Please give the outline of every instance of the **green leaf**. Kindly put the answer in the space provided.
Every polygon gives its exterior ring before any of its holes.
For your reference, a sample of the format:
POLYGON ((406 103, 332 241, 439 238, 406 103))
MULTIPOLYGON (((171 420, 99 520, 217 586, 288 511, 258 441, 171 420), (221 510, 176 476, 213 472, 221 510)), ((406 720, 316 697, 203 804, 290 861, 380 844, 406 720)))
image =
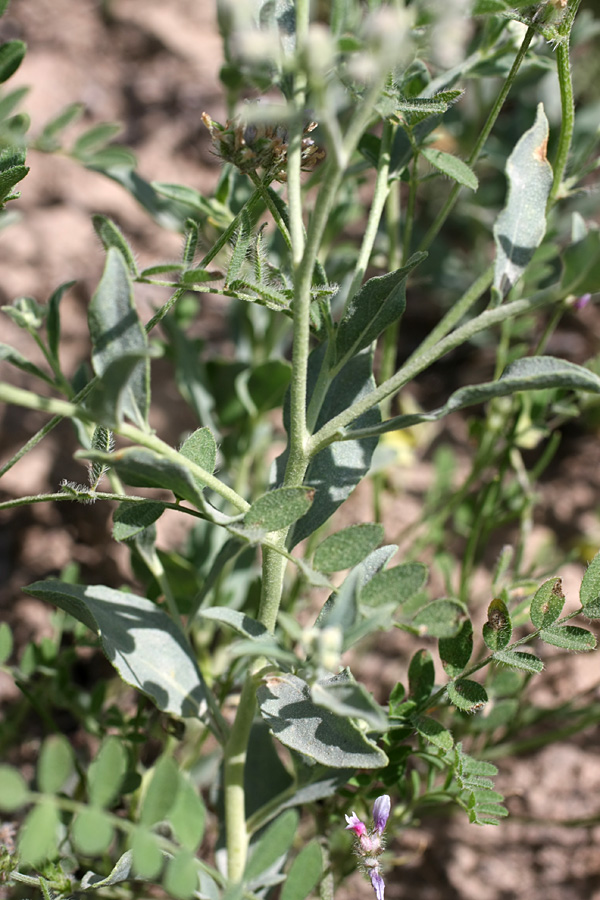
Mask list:
POLYGON ((8 765, 0 765, 0 809, 8 813, 13 813, 27 802, 28 789, 25 780, 18 770, 8 765))
POLYGON ((583 577, 580 589, 580 602, 584 608, 596 603, 600 597, 600 553, 597 553, 586 570, 583 577))
POLYGON ((310 509, 314 495, 314 489, 304 487, 277 488, 265 494, 254 502, 246 513, 243 520, 245 525, 258 528, 267 533, 285 528, 303 516, 310 509))
POLYGON ((131 843, 132 847, 132 862, 135 878, 152 881, 158 878, 164 863, 164 858, 156 837, 153 833, 138 826, 134 832, 131 843))
POLYGON ((197 895, 198 883, 198 868, 193 855, 187 849, 180 849, 173 858, 168 861, 163 881, 164 889, 173 900, 187 900, 197 895))
POLYGON ((87 586, 75 585, 51 580, 30 585, 24 590, 31 595, 55 604, 83 623, 101 638, 103 650, 123 680, 147 694, 161 710, 175 715, 201 717, 205 715, 207 707, 204 682, 197 666, 195 656, 178 626, 160 609, 145 599, 100 585, 87 586))
POLYGON ((452 154, 436 149, 429 147, 425 147, 420 151, 424 158, 433 166, 459 184, 468 188, 475 192, 478 188, 478 181, 477 177, 471 168, 462 160, 452 154))
POLYGON ((201 797, 195 787, 181 771, 179 777, 179 785, 174 804, 168 812, 167 817, 177 841, 185 848, 193 854, 198 848, 202 840, 205 828, 206 810, 201 797))
POLYGON ((106 253, 112 247, 119 251, 127 266, 129 272, 132 278, 138 277, 138 269, 133 252, 127 241, 121 231, 113 221, 107 217, 96 213, 92 218, 93 226, 104 247, 106 253))
POLYGON ((535 628, 545 628, 553 623, 559 617, 565 602, 565 598, 562 586, 562 580, 559 578, 554 578, 547 581, 538 589, 531 602, 530 609, 530 618, 535 628))
POLYGON ((420 563, 405 563, 389 569, 385 569, 376 574, 362 589, 360 596, 361 605, 371 608, 389 604, 400 605, 404 603, 420 591, 427 579, 427 567, 420 563))
POLYGON ((104 147, 110 141, 122 130, 121 124, 105 122, 91 127, 78 137, 74 143, 71 151, 72 155, 85 161, 93 154, 104 147))
POLYGON ((502 649, 507 646, 511 639, 512 633, 512 624, 507 606, 501 599, 493 599, 487 608, 488 619, 484 624, 482 629, 484 642, 488 648, 494 652, 502 649))
POLYGON ((131 540, 142 531, 157 521, 164 511, 165 507, 162 503, 153 501, 141 502, 133 502, 122 501, 113 514, 113 538, 118 541, 124 541, 131 540))
POLYGON ((283 856, 289 851, 297 831, 299 823, 298 813, 294 810, 287 810, 273 822, 250 848, 250 854, 244 874, 244 880, 246 884, 254 886, 255 881, 260 883, 259 878, 268 870, 283 856))
POLYGON ((309 685, 296 676, 288 674, 277 677, 271 676, 266 678, 266 684, 258 688, 258 697, 261 713, 271 732, 286 746, 324 765, 334 768, 360 768, 373 769, 386 765, 388 761, 385 753, 366 737, 349 719, 341 717, 316 705, 311 698, 309 685))
POLYGON ((499 380, 461 388, 453 393, 445 405, 429 413, 418 413, 401 415, 388 420, 372 431, 383 433, 407 428, 422 422, 436 421, 457 410, 488 401, 496 397, 510 395, 519 391, 552 388, 565 388, 600 393, 600 378, 588 369, 563 360, 551 357, 540 356, 523 358, 509 365, 505 370, 499 380))
POLYGON ((593 229, 582 239, 570 245, 564 250, 562 258, 563 266, 563 273, 561 281, 561 289, 570 294, 576 294, 595 293, 600 291, 600 231, 593 229))
POLYGON ((52 735, 43 742, 37 764, 37 779, 39 790, 44 793, 57 793, 63 788, 64 784, 74 770, 73 752, 69 742, 63 735, 52 735))
POLYGON ((410 662, 408 671, 409 687, 410 696, 419 706, 427 703, 432 691, 435 681, 435 671, 433 658, 430 652, 425 649, 421 649, 414 654, 410 662))
POLYGON ((323 853, 317 841, 313 840, 305 846, 294 860, 288 872, 281 891, 280 900, 304 900, 313 892, 321 877, 323 870, 323 853))
POLYGON ((447 690, 448 696, 451 702, 459 709, 464 711, 473 712, 481 709, 488 700, 488 696, 484 688, 478 683, 468 679, 460 679, 447 685, 447 690))
POLYGON ((145 784, 145 792, 143 793, 139 818, 142 825, 151 826, 166 819, 175 802, 179 788, 179 773, 177 764, 172 757, 162 756, 155 765, 150 781, 145 784))
MULTIPOLYGON (((192 433, 183 443, 179 451, 181 455, 190 460, 211 474, 213 473, 216 463, 217 449, 216 442, 211 430, 207 427, 201 427, 192 433)), ((205 485, 198 477, 195 480, 201 490, 205 485)))
POLYGON ((8 345, 0 343, 0 362, 7 362, 11 364, 32 376, 40 378, 49 384, 54 384, 53 380, 49 375, 25 358, 19 351, 8 345))
MULTIPOLYGON (((324 449, 311 460, 304 481, 317 491, 309 512, 294 524, 290 539, 290 547, 294 546, 323 524, 347 498, 368 471, 377 440, 371 438, 364 440, 335 442, 324 449)), ((333 380, 327 392, 316 423, 315 432, 351 404, 371 393, 375 386, 372 370, 372 354, 368 350, 351 359, 333 380)), ((322 343, 309 356, 308 402, 314 391, 327 347, 322 343)), ((373 426, 380 422, 380 411, 374 407, 355 420, 358 426, 373 426)), ((276 460, 277 481, 282 484, 287 460, 287 451, 276 460)), ((289 402, 284 407, 284 423, 289 433, 289 402)))
POLYGON ((552 626, 546 627, 541 630, 539 635, 540 639, 547 643, 560 648, 576 652, 584 652, 593 650, 596 646, 597 642, 595 635, 587 630, 577 626, 566 625, 562 626, 552 626))
POLYGON ((182 285, 203 283, 220 279, 223 277, 222 273, 215 271, 210 271, 200 267, 187 269, 180 275, 180 282, 182 285))
POLYGON ((371 553, 381 542, 384 536, 383 525, 371 523, 364 523, 350 526, 327 537, 318 547, 314 555, 313 564, 316 569, 323 572, 332 572, 350 568, 356 565, 371 553))
POLYGON ((14 40, 5 43, 0 46, 0 83, 7 81, 20 66, 26 52, 26 44, 22 41, 18 40, 14 40))
POLYGON ((119 859, 107 877, 105 877, 89 871, 85 874, 80 883, 78 890, 83 891, 94 890, 119 884, 133 879, 132 862, 133 855, 132 850, 127 850, 119 859))
POLYGON ((381 732, 387 731, 389 725, 386 713, 362 684, 356 682, 344 672, 325 682, 317 682, 312 686, 311 693, 312 700, 320 707, 327 709, 341 717, 349 717, 362 720, 368 724, 371 730, 381 732))
MULTIPOLYGON (((3 665, 10 657, 12 653, 14 643, 11 628, 5 621, 0 624, 0 665, 3 665)), ((1 794, 1 788, 0 790, 0 796, 1 794)))
POLYGON ((504 297, 522 275, 545 234, 546 226, 546 205, 552 184, 553 176, 552 169, 546 157, 549 126, 541 102, 537 108, 536 118, 533 126, 520 138, 507 161, 506 172, 509 184, 507 204, 494 225, 494 235, 496 246, 496 256, 494 286, 504 297))
POLYGON ((458 634, 464 622, 468 617, 468 613, 464 604, 454 599, 443 598, 435 600, 421 608, 412 621, 413 626, 417 627, 421 634, 439 638, 451 638, 458 634))
POLYGON ((124 481, 132 486, 162 488, 172 491, 176 496, 187 500, 200 510, 204 508, 204 500, 198 488, 193 474, 185 466, 169 460, 150 450, 133 448, 118 451, 112 454, 95 451, 82 451, 81 456, 88 459, 103 462, 113 467, 124 481))
POLYGON ((88 790, 91 806, 109 807, 117 800, 121 786, 127 770, 127 755, 121 740, 114 736, 109 736, 104 739, 87 772, 88 790))
POLYGON ((265 627, 255 619, 239 611, 226 607, 213 607, 202 610, 199 615, 203 618, 215 621, 223 624, 231 628, 242 637, 252 639, 266 637, 269 633, 265 627))
POLYGON ((53 358, 58 361, 59 346, 60 338, 60 319, 59 304, 65 292, 76 283, 74 281, 70 281, 60 285, 52 294, 48 302, 48 309, 46 321, 46 326, 48 343, 48 347, 53 358))
POLYGON ((406 280, 414 268, 426 257, 426 253, 416 253, 410 258, 405 266, 387 275, 373 277, 360 288, 352 300, 337 328, 335 349, 337 364, 348 360, 370 345, 387 327, 402 316, 406 305, 406 280))
POLYGON ((531 673, 538 673, 542 671, 544 667, 543 662, 537 657, 529 652, 519 651, 507 651, 501 649, 494 652, 493 658, 497 662, 510 666, 513 668, 531 673))
POLYGON ((56 856, 59 831, 61 825, 58 810, 53 802, 44 800, 29 812, 22 826, 19 834, 18 845, 19 862, 20 866, 30 866, 37 869, 42 863, 56 856))
POLYGON ((88 314, 88 323, 93 346, 92 355, 92 365, 101 382, 112 364, 125 358, 140 357, 131 369, 121 390, 123 414, 128 416, 134 424, 146 430, 150 395, 149 378, 149 360, 147 356, 147 337, 136 312, 128 266, 120 251, 111 245, 108 250, 104 272, 90 303, 88 314))
POLYGON ((99 856, 105 853, 109 848, 114 836, 114 830, 110 820, 102 810, 94 807, 89 807, 83 809, 74 819, 71 829, 72 838, 79 852, 87 856, 99 856))
POLYGON ((449 677, 455 678, 464 671, 471 657, 473 649, 473 627, 470 619, 464 619, 457 634, 451 637, 440 638, 438 647, 440 657, 445 671, 449 677))
POLYGON ((451 733, 437 721, 427 716, 416 716, 411 720, 419 734, 435 746, 443 750, 448 751, 452 749, 454 741, 451 733))
POLYGON ((81 117, 85 110, 85 105, 81 103, 72 103, 63 109, 46 123, 34 143, 35 148, 47 152, 52 152, 60 148, 59 135, 72 123, 81 117))

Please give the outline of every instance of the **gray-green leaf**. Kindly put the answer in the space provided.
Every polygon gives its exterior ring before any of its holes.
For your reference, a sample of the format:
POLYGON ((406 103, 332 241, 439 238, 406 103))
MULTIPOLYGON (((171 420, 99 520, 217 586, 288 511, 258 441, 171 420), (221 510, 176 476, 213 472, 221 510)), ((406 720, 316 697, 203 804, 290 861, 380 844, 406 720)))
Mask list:
POLYGON ((476 175, 467 163, 452 154, 431 147, 421 148, 421 153, 428 162, 444 174, 448 176, 458 183, 474 191, 478 189, 478 180, 476 175))
POLYGON ((123 680, 147 694, 161 710, 177 715, 202 717, 207 711, 205 684, 196 663, 195 657, 182 632, 164 612, 148 600, 101 585, 83 586, 49 580, 35 583, 24 589, 31 595, 55 604, 83 623, 99 636, 105 653, 123 680))
POLYGON ((546 228, 546 205, 552 184, 553 176, 552 169, 546 158, 549 125, 541 102, 538 106, 534 125, 520 138, 507 161, 506 172, 509 183, 507 204, 494 225, 494 236, 497 249, 494 280, 494 286, 504 297, 520 278, 544 236, 546 228))
POLYGON ((375 523, 363 523, 350 526, 327 537, 318 547, 314 554, 313 563, 314 567, 323 572, 334 572, 355 566, 371 553, 379 544, 384 536, 384 530, 382 525, 375 523))
POLYGON ((92 353, 92 365, 101 382, 112 364, 125 357, 140 357, 127 375, 125 383, 121 390, 122 398, 122 413, 139 427, 146 428, 150 397, 149 376, 149 360, 147 356, 147 336, 136 312, 129 270, 122 253, 114 246, 109 246, 104 272, 90 303, 88 321, 93 348, 92 353))
POLYGON ((255 527, 267 533, 284 528, 296 521, 306 514, 310 508, 314 497, 314 489, 304 487, 277 488, 258 498, 251 506, 244 517, 244 524, 251 527, 255 527))

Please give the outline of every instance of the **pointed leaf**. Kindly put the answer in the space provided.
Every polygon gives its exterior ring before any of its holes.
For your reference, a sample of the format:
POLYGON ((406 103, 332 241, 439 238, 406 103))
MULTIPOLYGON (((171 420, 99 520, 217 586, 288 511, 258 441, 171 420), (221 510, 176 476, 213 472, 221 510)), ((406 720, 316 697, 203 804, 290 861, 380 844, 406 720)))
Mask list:
POLYGON ((316 761, 333 768, 378 768, 387 764, 387 756, 357 728, 349 719, 340 717, 318 706, 311 700, 309 685, 294 675, 268 676, 265 685, 258 688, 258 697, 261 714, 271 731, 283 744, 316 761))
POLYGON ((106 252, 112 247, 118 250, 126 264, 132 278, 136 278, 139 274, 133 251, 121 231, 113 221, 107 217, 96 213, 92 218, 94 228, 103 245, 106 252))
POLYGON ((363 285, 355 295, 337 329, 336 342, 336 359, 338 363, 349 359, 371 344, 387 327, 402 316, 406 305, 406 280, 413 269, 426 257, 426 253, 418 253, 413 255, 405 266, 389 274, 372 278, 363 285))
POLYGON ((553 173, 546 157, 549 126, 541 102, 538 106, 534 124, 519 140, 508 159, 506 169, 509 186, 506 206, 495 223, 494 232, 497 253, 493 286, 504 296, 520 278, 544 236, 546 228, 546 205, 552 184, 553 173))
POLYGON ((123 679, 149 696, 161 710, 177 715, 201 717, 206 713, 205 685, 196 663, 195 656, 178 626, 160 609, 145 599, 100 585, 86 586, 50 581, 33 583, 24 590, 31 595, 55 604, 83 623, 100 637, 104 651, 123 679))
POLYGON ((535 628, 544 628, 550 625, 559 617, 565 602, 565 598, 562 586, 562 580, 559 578, 554 578, 545 582, 537 591, 531 602, 530 609, 530 618, 535 628))
POLYGON ((89 307, 88 320, 93 347, 92 362, 95 373, 102 380, 110 365, 124 357, 137 355, 141 357, 127 377, 122 406, 124 412, 138 427, 146 428, 149 400, 149 360, 147 356, 147 337, 136 312, 128 267, 120 251, 111 245, 108 250, 104 272, 89 307))
POLYGON ((89 871, 85 874, 80 883, 78 890, 85 891, 98 889, 103 887, 107 887, 122 883, 133 879, 132 860, 133 854, 131 850, 127 850, 119 859, 108 876, 104 877, 93 872, 89 871))
POLYGON ((314 490, 306 487, 276 488, 256 500, 244 516, 244 524, 252 527, 256 527, 267 533, 279 530, 286 527, 305 515, 310 508, 314 497, 314 490))
POLYGON ((239 611, 226 607, 211 607, 201 611, 199 615, 203 618, 221 623, 231 628, 237 633, 243 637, 250 639, 268 636, 269 632, 261 623, 247 615, 239 611))
POLYGON ((577 626, 565 625, 563 626, 550 626, 541 630, 539 635, 540 639, 547 643, 560 648, 576 652, 584 652, 593 650, 596 646, 597 642, 595 635, 587 630, 577 626))
POLYGON ((364 523, 350 526, 327 537, 318 547, 314 554, 313 563, 314 567, 320 571, 327 572, 334 572, 355 566, 371 553, 381 542, 384 536, 383 525, 371 523, 364 523))
POLYGON ((494 652, 494 661, 502 663, 516 669, 532 673, 538 673, 542 671, 544 667, 543 662, 537 657, 529 652, 517 651, 498 650, 494 652))
POLYGON ((457 410, 488 401, 496 397, 510 395, 519 391, 552 388, 565 388, 600 393, 600 378, 590 370, 567 361, 550 357, 539 356, 523 358, 509 365, 505 370, 499 380, 461 388, 453 393, 445 405, 429 413, 418 413, 401 415, 388 420, 369 432, 378 434, 407 428, 422 422, 436 421, 457 410))
POLYGON ((48 310, 46 322, 48 345, 50 352, 54 359, 58 360, 59 345, 60 339, 60 313, 59 308, 60 302, 65 292, 76 283, 73 281, 69 281, 59 286, 52 294, 48 302, 48 310))
POLYGON ((477 177, 471 168, 462 160, 452 154, 430 147, 421 148, 421 153, 430 164, 459 184, 465 186, 471 190, 476 191, 478 187, 478 181, 477 177))
POLYGON ((28 374, 41 379, 50 384, 53 384, 53 379, 45 372, 25 358, 18 350, 6 344, 0 343, 0 362, 7 362, 24 371, 28 374))

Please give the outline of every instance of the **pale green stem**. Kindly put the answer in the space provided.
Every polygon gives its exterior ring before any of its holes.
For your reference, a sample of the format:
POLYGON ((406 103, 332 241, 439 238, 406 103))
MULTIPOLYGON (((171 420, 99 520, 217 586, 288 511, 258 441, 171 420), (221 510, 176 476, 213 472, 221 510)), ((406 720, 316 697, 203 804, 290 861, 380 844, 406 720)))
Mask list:
POLYGON ((469 340, 475 335, 502 322, 506 319, 527 313, 560 300, 552 289, 540 293, 529 299, 521 300, 490 310, 486 311, 457 329, 425 353, 405 365, 393 376, 370 393, 333 418, 314 435, 311 441, 311 456, 315 455, 332 441, 365 437, 378 433, 378 429, 358 429, 345 433, 344 429, 353 421, 361 415, 397 392, 418 374, 447 353, 469 340))
MULTIPOLYGON (((471 166, 477 161, 511 88, 531 42, 535 34, 535 28, 530 26, 527 31, 508 75, 499 93, 467 162, 471 166)), ((419 250, 427 250, 437 235, 456 202, 461 187, 457 182, 453 187, 445 203, 421 243, 419 250)))
MULTIPOLYGON (((135 443, 154 451, 163 457, 184 466, 208 487, 230 503, 241 512, 246 512, 251 505, 229 487, 206 470, 184 457, 167 444, 155 436, 127 423, 123 423, 112 430, 135 443)), ((34 393, 0 382, 0 401, 23 407, 42 411, 63 417, 74 418, 88 423, 92 422, 90 414, 74 403, 54 398, 41 397, 34 393)))
POLYGON ((573 136, 575 120, 575 110, 573 88, 570 65, 570 34, 573 22, 580 0, 576 0, 570 6, 567 14, 560 28, 564 35, 562 42, 558 44, 556 51, 557 69, 560 90, 562 115, 561 120, 561 128, 556 156, 553 167, 554 174, 552 186, 548 203, 548 207, 554 204, 558 198, 569 156, 573 136))

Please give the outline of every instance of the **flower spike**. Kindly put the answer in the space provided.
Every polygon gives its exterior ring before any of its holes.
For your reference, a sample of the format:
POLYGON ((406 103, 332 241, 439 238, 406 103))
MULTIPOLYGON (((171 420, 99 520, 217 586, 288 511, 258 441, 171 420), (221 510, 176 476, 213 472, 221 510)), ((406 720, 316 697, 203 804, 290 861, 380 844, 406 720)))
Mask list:
POLYGON ((369 831, 364 823, 353 810, 351 815, 344 815, 347 823, 346 829, 354 831, 355 837, 355 852, 359 860, 359 869, 368 876, 376 895, 377 900, 384 900, 385 885, 381 869, 379 858, 384 849, 384 843, 383 832, 385 828, 390 814, 391 804, 390 798, 387 794, 379 797, 375 800, 373 808, 373 828, 369 831))

